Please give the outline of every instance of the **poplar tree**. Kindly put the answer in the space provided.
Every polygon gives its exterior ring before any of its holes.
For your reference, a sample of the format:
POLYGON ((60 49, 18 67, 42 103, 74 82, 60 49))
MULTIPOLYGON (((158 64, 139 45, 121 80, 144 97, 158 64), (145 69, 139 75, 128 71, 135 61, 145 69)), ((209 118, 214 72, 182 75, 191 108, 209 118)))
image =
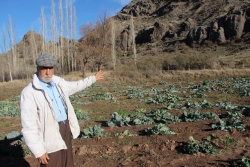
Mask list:
POLYGON ((16 77, 17 75, 17 70, 18 66, 17 61, 16 49, 15 42, 15 36, 13 31, 13 27, 12 20, 11 16, 9 16, 9 37, 10 43, 11 53, 9 61, 13 61, 12 62, 10 66, 10 68, 13 68, 13 72, 16 77))
POLYGON ((70 0, 69 3, 70 19, 70 28, 69 26, 70 30, 70 40, 71 42, 69 43, 70 47, 70 53, 69 51, 70 55, 70 59, 71 61, 69 67, 70 65, 69 70, 70 70, 69 72, 73 71, 74 62, 73 51, 73 46, 72 46, 74 41, 73 40, 73 5, 72 0, 70 0))
POLYGON ((68 8, 68 4, 69 4, 68 0, 65 1, 66 11, 66 31, 67 45, 67 66, 66 71, 67 69, 69 73, 70 71, 70 61, 69 46, 69 41, 68 43, 69 35, 69 25, 68 24, 69 20, 68 15, 69 15, 68 8))
POLYGON ((132 45, 133 49, 134 63, 136 66, 137 62, 137 57, 136 48, 135 37, 134 26, 133 15, 131 15, 130 20, 131 34, 132 32, 131 36, 132 34, 132 45))
POLYGON ((22 50, 23 62, 24 72, 26 76, 27 80, 29 77, 29 70, 28 72, 29 67, 29 63, 27 63, 28 61, 28 53, 27 49, 26 44, 27 43, 23 42, 22 50))
POLYGON ((76 41, 77 43, 76 38, 77 40, 76 27, 77 17, 76 13, 76 9, 74 6, 73 10, 74 8, 73 13, 73 37, 74 41, 73 44, 73 48, 74 62, 74 70, 77 70, 77 64, 76 61, 77 63, 76 59, 77 55, 76 48, 76 41))
POLYGON ((116 68, 116 56, 115 41, 115 35, 116 35, 115 33, 116 29, 115 24, 115 20, 113 18, 109 21, 111 21, 111 54, 112 56, 113 70, 117 69, 116 68))
POLYGON ((55 5, 54 0, 51 0, 51 16, 50 31, 50 37, 51 41, 54 41, 53 45, 51 47, 52 50, 49 52, 56 57, 57 57, 56 52, 56 45, 54 44, 56 41, 56 18, 55 9, 55 5))
POLYGON ((32 29, 31 38, 31 43, 30 41, 31 45, 31 52, 33 59, 33 63, 35 67, 36 63, 35 62, 38 55, 37 45, 36 42, 34 34, 34 32, 32 29))
POLYGON ((41 10, 41 15, 40 13, 41 19, 41 33, 44 39, 42 42, 42 54, 45 53, 46 53, 45 46, 46 39, 45 41, 46 35, 46 19, 44 15, 44 7, 42 7, 41 10))
POLYGON ((3 45, 3 52, 5 56, 7 63, 10 80, 11 81, 13 80, 12 75, 11 62, 12 62, 11 60, 11 56, 8 51, 8 47, 7 43, 6 32, 5 26, 4 25, 2 33, 3 45))
POLYGON ((62 72, 63 75, 64 60, 64 56, 63 43, 63 17, 64 19, 63 15, 62 0, 59 0, 59 10, 60 26, 60 35, 59 40, 60 44, 59 53, 59 59, 61 59, 60 67, 58 68, 60 68, 59 71, 62 72))

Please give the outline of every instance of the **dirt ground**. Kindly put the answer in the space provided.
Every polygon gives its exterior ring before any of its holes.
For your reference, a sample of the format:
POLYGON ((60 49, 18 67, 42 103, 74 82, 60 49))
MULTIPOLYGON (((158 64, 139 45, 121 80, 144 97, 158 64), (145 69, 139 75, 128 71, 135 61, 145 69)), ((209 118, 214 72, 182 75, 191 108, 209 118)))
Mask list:
MULTIPOLYGON (((170 126, 178 134, 170 135, 138 136, 123 137, 117 138, 112 137, 88 139, 76 139, 73 141, 74 161, 76 167, 130 167, 164 167, 168 166, 173 167, 211 167, 209 166, 220 167, 239 166, 241 161, 242 156, 250 156, 250 138, 249 136, 250 128, 249 117, 244 121, 246 124, 246 130, 242 132, 235 131, 231 132, 227 132, 219 130, 212 130, 209 125, 215 121, 202 121, 194 123, 176 123, 170 126), (237 139, 237 144, 231 148, 226 146, 220 149, 219 155, 207 154, 200 153, 195 155, 183 154, 179 152, 179 148, 188 141, 189 136, 192 135, 195 139, 200 141, 205 137, 211 134, 211 131, 222 138, 226 136, 230 136, 237 139)), ((11 157, 1 158, 1 163, 6 163, 4 166, 11 166, 34 167, 39 166, 38 161, 33 156, 29 155, 22 159, 12 158, 11 157)), ((105 127, 105 131, 109 133, 113 133, 129 129, 133 134, 135 133, 140 134, 140 131, 146 127, 141 126, 137 126, 133 127, 115 127, 111 128, 105 127)), ((221 140, 218 140, 213 143, 220 145, 221 140)))
MULTIPOLYGON (((121 103, 106 102, 106 101, 94 103, 82 107, 89 112, 90 118, 96 119, 84 120, 79 121, 81 128, 87 127, 91 125, 99 124, 106 131, 107 137, 96 137, 91 139, 79 138, 73 140, 73 151, 75 167, 222 167, 232 167, 240 166, 242 157, 250 156, 250 117, 239 118, 245 125, 245 131, 238 131, 234 129, 227 131, 212 129, 210 125, 219 121, 217 120, 207 120, 195 122, 179 122, 168 124, 168 127, 176 134, 166 135, 146 135, 143 130, 154 125, 145 125, 114 127, 109 127, 105 124, 113 110, 109 108, 126 108, 123 110, 128 110, 138 102, 131 101, 121 102, 124 97, 116 100, 121 103), (195 140, 200 142, 212 135, 217 137, 210 142, 218 149, 219 154, 199 153, 191 155, 183 152, 181 148, 189 142, 189 137, 193 136, 195 140), (136 134, 136 136, 114 136, 118 133, 123 132, 128 129, 132 134, 136 134), (98 107, 99 113, 92 110, 98 107), (232 142, 226 139, 234 139, 232 142)), ((12 167, 16 166, 23 167, 35 167, 39 166, 37 159, 32 155, 27 155, 24 157, 1 155, 0 160, 2 167, 12 167)), ((2 126, 0 126, 0 134, 6 134, 12 130, 16 130, 20 131, 21 127, 20 122, 20 117, 1 117, 0 120, 2 126)), ((231 104, 235 104, 248 106, 250 102, 250 96, 243 97, 227 95, 222 97, 230 100, 231 104)), ((0 149, 11 147, 14 143, 9 143, 4 140, 0 140, 0 149)), ((220 114, 225 111, 217 108, 208 111, 220 114)), ((213 92, 209 94, 211 97, 220 96, 221 92, 213 92)), ((140 107, 154 108, 154 105, 148 106, 143 106, 142 103, 140 107)), ((170 113, 179 113, 174 110, 170 113)), ((84 101, 90 97, 85 97, 84 101)))

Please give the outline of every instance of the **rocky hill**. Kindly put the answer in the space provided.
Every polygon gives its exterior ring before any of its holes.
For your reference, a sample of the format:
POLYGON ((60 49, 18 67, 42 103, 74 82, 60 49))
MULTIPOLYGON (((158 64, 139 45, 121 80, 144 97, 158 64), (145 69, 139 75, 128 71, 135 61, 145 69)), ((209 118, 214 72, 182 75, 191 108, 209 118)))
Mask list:
POLYGON ((180 41, 185 41, 190 46, 197 44, 202 44, 207 40, 220 44, 237 40, 245 43, 249 43, 250 23, 250 2, 246 0, 174 0, 134 0, 127 5, 115 16, 116 20, 120 22, 121 40, 122 48, 130 47, 131 43, 129 23, 130 17, 133 16, 135 26, 136 38, 136 43, 139 44, 152 42, 159 40, 167 42, 180 41))
MULTIPOLYGON (((122 51, 132 50, 132 30, 130 27, 130 22, 131 16, 133 16, 134 24, 135 40, 136 44, 141 44, 154 43, 161 40, 163 45, 158 48, 164 49, 164 47, 180 42, 184 43, 190 46, 201 45, 206 41, 210 41, 216 44, 223 44, 228 43, 243 42, 245 48, 250 48, 245 45, 250 43, 250 2, 246 0, 172 0, 132 0, 131 3, 127 4, 122 10, 113 17, 116 21, 118 37, 117 44, 122 51)), ((37 47, 39 48, 40 44, 43 39, 41 36, 31 31, 29 31, 18 45, 18 49, 22 47, 24 42, 27 44, 34 40, 38 43, 37 47)), ((51 43, 47 45, 53 45, 53 42, 51 43)), ((79 39, 80 42, 83 39, 79 39)))

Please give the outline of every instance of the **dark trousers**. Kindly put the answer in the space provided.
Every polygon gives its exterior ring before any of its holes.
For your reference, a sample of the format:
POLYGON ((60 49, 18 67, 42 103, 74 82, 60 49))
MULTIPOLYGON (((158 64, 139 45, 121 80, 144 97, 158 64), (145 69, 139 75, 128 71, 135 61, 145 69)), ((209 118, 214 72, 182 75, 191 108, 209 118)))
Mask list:
POLYGON ((48 154, 49 158, 48 165, 40 164, 40 167, 74 167, 73 158, 72 150, 71 133, 68 121, 67 123, 61 123, 59 124, 60 128, 60 131, 61 135, 67 146, 67 149, 62 150, 52 153, 48 154))

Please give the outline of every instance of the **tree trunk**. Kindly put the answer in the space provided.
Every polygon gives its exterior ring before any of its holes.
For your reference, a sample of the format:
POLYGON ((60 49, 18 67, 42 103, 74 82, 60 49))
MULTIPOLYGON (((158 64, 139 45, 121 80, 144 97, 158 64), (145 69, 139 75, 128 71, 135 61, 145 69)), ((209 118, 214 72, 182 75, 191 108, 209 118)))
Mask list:
POLYGON ((112 18, 111 20, 111 52, 112 56, 113 70, 117 69, 116 68, 116 57, 115 42, 115 23, 113 22, 115 22, 112 18))
POLYGON ((130 18, 131 23, 130 26, 131 24, 132 38, 132 44, 133 48, 134 62, 135 66, 137 63, 137 57, 136 48, 135 37, 134 26, 133 15, 131 15, 131 20, 130 18))

